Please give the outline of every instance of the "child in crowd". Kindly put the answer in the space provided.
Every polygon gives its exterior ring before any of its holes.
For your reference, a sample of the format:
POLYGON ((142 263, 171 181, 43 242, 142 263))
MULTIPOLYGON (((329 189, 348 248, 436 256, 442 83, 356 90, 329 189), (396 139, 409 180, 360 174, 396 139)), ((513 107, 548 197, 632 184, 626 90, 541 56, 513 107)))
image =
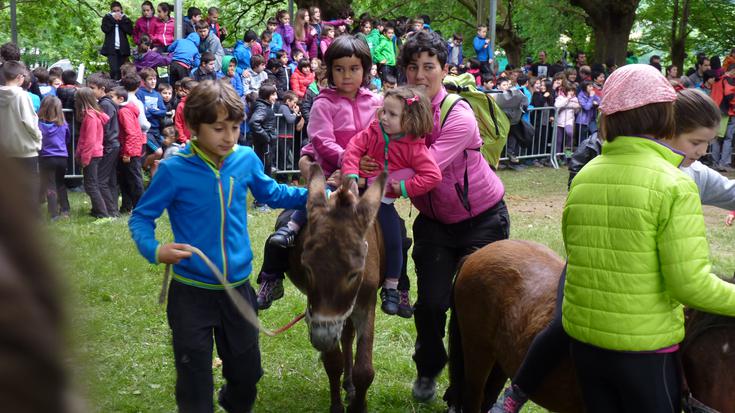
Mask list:
POLYGON ((566 80, 558 90, 557 96, 554 105, 557 109, 557 141, 556 154, 564 154, 565 158, 571 157, 571 148, 573 147, 574 129, 574 125, 576 113, 580 110, 580 104, 576 96, 576 85, 566 80))
POLYGON ((293 74, 291 78, 291 88, 299 99, 303 98, 309 85, 314 81, 314 75, 311 70, 311 65, 309 59, 301 59, 298 63, 297 70, 293 74))
POLYGON ((295 49, 294 49, 292 54, 292 58, 291 60, 287 65, 288 71, 292 76, 294 72, 295 72, 298 67, 298 63, 303 59, 304 59, 304 54, 301 50, 295 49))
MULTIPOLYGON (((275 29, 275 33, 279 34, 282 40, 281 49, 287 57, 291 55, 292 50, 291 46, 294 42, 294 31, 290 24, 290 16, 287 10, 279 10, 276 14, 277 25, 275 29)), ((273 54, 273 47, 271 47, 272 52, 273 54)), ((269 28, 270 26, 270 20, 269 22, 269 28)))
POLYGON ((154 10, 152 2, 147 0, 141 4, 141 17, 137 19, 133 29, 133 39, 135 44, 139 44, 142 35, 147 35, 152 38, 154 23, 154 10))
MULTIPOLYGON (((62 74, 62 85, 57 88, 57 96, 62 102, 62 107, 65 109, 75 109, 75 95, 78 87, 76 71, 70 70, 65 70, 62 74)), ((67 122, 71 123, 70 117, 67 117, 67 122)))
POLYGON ((310 114, 314 99, 317 97, 321 89, 328 87, 327 75, 325 67, 319 67, 315 73, 315 80, 308 87, 304 97, 301 101, 300 107, 300 111, 304 120, 304 126, 301 131, 301 143, 297 146, 300 148, 309 141, 307 130, 310 114))
POLYGON ((278 26, 278 21, 272 17, 267 22, 267 30, 271 35, 271 39, 268 46, 269 54, 263 56, 267 59, 273 58, 277 58, 276 54, 283 49, 283 39, 280 33, 279 34, 276 30, 278 26))
POLYGON ((201 59, 199 67, 198 67, 191 72, 191 77, 195 80, 199 82, 206 80, 216 80, 221 77, 216 71, 215 60, 215 56, 209 52, 205 52, 201 54, 201 59))
POLYGON ((106 218, 110 217, 100 186, 99 167, 104 154, 103 147, 104 125, 109 122, 109 117, 101 110, 94 93, 90 88, 82 87, 77 91, 75 99, 75 107, 77 118, 81 120, 81 126, 75 155, 81 164, 84 178, 84 188, 91 201, 91 215, 96 218, 106 218))
POLYGON ((576 140, 581 141, 589 137, 589 135, 597 131, 597 109, 601 101, 600 97, 597 94, 596 90, 592 81, 583 81, 580 86, 580 91, 577 99, 580 106, 580 109, 576 117, 575 125, 579 125, 579 135, 576 140))
MULTIPOLYGON (((269 176, 272 174, 271 167, 273 155, 271 148, 275 148, 277 136, 275 117, 273 106, 278 98, 276 88, 270 84, 265 84, 259 89, 257 101, 254 103, 248 123, 255 153, 261 160, 264 166, 264 173, 269 176)), ((266 205, 259 205, 255 205, 262 213, 270 209, 266 205)))
MULTIPOLYGON (((237 67, 237 74, 240 75, 247 69, 251 68, 251 59, 253 55, 253 47, 257 42, 257 36, 255 32, 249 29, 245 34, 242 41, 238 40, 233 50, 233 54, 236 59, 237 67)), ((223 60, 223 67, 226 66, 223 60)))
POLYGON ((30 92, 31 83, 32 77, 32 73, 26 69, 25 71, 23 84, 22 82, 21 87, 26 93, 31 100, 34 111, 37 113, 40 108, 41 100, 40 96, 34 93, 30 92))
POLYGON ((173 118, 178 103, 178 99, 174 97, 173 89, 170 84, 166 83, 159 83, 157 87, 157 91, 161 94, 164 104, 166 113, 162 123, 162 125, 173 125, 173 118))
POLYGON ((119 141, 118 107, 108 94, 115 84, 104 73, 93 73, 87 80, 87 84, 97 99, 101 111, 107 115, 109 119, 105 124, 103 130, 103 156, 99 163, 97 172, 99 184, 99 190, 105 203, 108 216, 115 217, 119 215, 117 201, 118 196, 117 179, 117 162, 119 157, 120 145, 119 141))
POLYGON ((186 38, 192 33, 196 33, 196 24, 202 20, 202 13, 200 9, 196 7, 189 7, 187 11, 187 15, 183 19, 183 37, 186 38))
POLYGON ((335 36, 335 28, 330 25, 325 25, 322 27, 322 31, 320 43, 320 49, 322 56, 326 55, 326 51, 331 44, 334 40, 335 36))
POLYGON ((150 128, 147 133, 147 142, 149 150, 152 154, 160 149, 160 126, 166 114, 166 109, 163 98, 159 92, 155 90, 157 79, 156 73, 151 69, 145 69, 139 73, 143 82, 143 87, 136 92, 136 97, 142 102, 145 109, 145 117, 150 123, 150 128))
POLYGON ((151 49, 151 39, 148 35, 142 34, 137 48, 137 52, 134 58, 134 63, 137 71, 140 71, 146 68, 150 68, 155 70, 159 67, 168 66, 171 62, 172 58, 171 54, 164 56, 156 51, 151 49))
POLYGON ((302 116, 298 105, 299 99, 294 91, 287 91, 283 97, 283 103, 278 106, 276 112, 281 114, 282 116, 278 123, 277 138, 278 136, 275 167, 279 170, 287 170, 294 169, 298 156, 298 152, 300 148, 300 143, 297 147, 295 139, 295 133, 302 131, 304 120, 302 116))
POLYGON ((57 90, 63 83, 60 75, 50 74, 49 75, 49 84, 51 87, 49 94, 52 94, 53 96, 57 96, 56 94, 57 90))
POLYGON ((158 49, 158 51, 163 52, 172 44, 175 39, 175 21, 170 15, 172 8, 168 3, 162 2, 157 5, 157 16, 153 19, 152 26, 152 32, 149 34, 152 41, 152 45, 158 49))
POLYGON ((216 72, 221 70, 223 56, 224 58, 225 53, 218 36, 211 32, 210 27, 206 22, 200 21, 202 22, 197 23, 197 32, 200 38, 199 51, 202 53, 208 52, 214 54, 215 62, 214 69, 216 72))
POLYGON ((33 70, 33 74, 37 80, 42 99, 49 95, 56 96, 56 92, 54 87, 51 83, 49 77, 49 72, 44 68, 40 66, 33 70))
POLYGON ((146 112, 144 104, 137 98, 137 93, 140 88, 140 85, 142 81, 139 75, 134 73, 123 77, 120 82, 120 86, 124 87, 128 92, 127 102, 135 105, 138 110, 138 124, 143 134, 147 135, 147 134, 151 127, 150 123, 146 117, 145 112, 146 112))
POLYGON ((371 67, 370 72, 370 83, 374 85, 377 91, 380 92, 382 89, 382 81, 380 77, 378 75, 378 70, 377 65, 373 64, 371 67))
MULTIPOLYGON (((289 81, 290 76, 288 73, 288 69, 283 67, 282 58, 277 59, 270 59, 267 63, 266 67, 267 71, 268 81, 276 87, 278 93, 280 97, 290 88, 289 81)), ((280 51, 279 54, 285 55, 285 51, 280 51)))
POLYGON ((267 30, 264 30, 261 34, 260 39, 261 53, 257 54, 260 55, 267 59, 270 55, 270 46, 272 39, 273 34, 267 30))
POLYGON ((244 92, 242 77, 237 71, 239 62, 237 58, 233 56, 228 55, 223 58, 222 71, 217 77, 229 80, 231 84, 238 94, 238 95, 242 97, 244 92))
POLYGON ((49 216, 52 221, 62 218, 69 218, 70 208, 64 177, 67 169, 68 155, 67 145, 70 141, 70 132, 63 114, 61 102, 56 96, 51 95, 44 98, 38 113, 39 121, 38 125, 42 135, 42 145, 39 154, 39 167, 41 174, 41 193, 46 193, 47 207, 49 216))
MULTIPOLYGON (((424 142, 424 136, 432 132, 434 123, 433 112, 430 101, 415 88, 397 88, 386 92, 382 108, 379 112, 378 117, 368 128, 351 139, 346 148, 342 160, 342 174, 356 179, 360 177, 359 159, 365 155, 371 156, 375 161, 384 166, 384 171, 389 173, 389 184, 378 214, 378 219, 383 234, 386 256, 386 267, 385 278, 380 295, 382 301, 381 310, 388 315, 399 314, 400 295, 397 289, 403 261, 403 250, 399 216, 393 204, 396 198, 419 196, 433 189, 442 179, 441 172, 424 142)), ((380 171, 376 171, 366 178, 375 177, 380 171)))
POLYGON ((389 90, 393 89, 397 87, 397 81, 395 77, 391 75, 386 75, 384 79, 383 80, 383 93, 387 92, 389 90))
POLYGON ((321 67, 321 60, 318 58, 315 57, 310 59, 310 63, 311 73, 314 74, 315 74, 317 70, 321 67))
POLYGON ((188 94, 197 86, 198 82, 190 78, 186 78, 181 81, 180 91, 181 99, 176 109, 174 119, 174 124, 178 137, 179 143, 186 144, 191 137, 191 133, 184 120, 184 111, 188 94))
POLYGON ((242 78, 243 97, 251 93, 258 91, 262 83, 268 79, 268 74, 265 70, 265 60, 263 56, 256 55, 251 58, 251 68, 246 69, 245 74, 242 78))
POLYGON ((169 67, 169 83, 174 84, 184 78, 188 77, 193 68, 198 67, 200 59, 199 46, 201 40, 198 33, 192 33, 185 38, 176 40, 168 49, 172 62, 169 67))
POLYGON ((303 55, 297 60, 294 57, 294 61, 297 61, 303 58, 309 59, 312 57, 318 57, 318 53, 317 34, 315 29, 310 24, 310 17, 308 9, 299 9, 296 14, 296 15, 293 27, 294 31, 294 44, 295 48, 301 51, 303 55))
POLYGON ((211 411, 213 387, 212 370, 212 350, 215 340, 223 366, 222 372, 226 383, 219 392, 218 403, 227 412, 252 410, 256 397, 256 385, 262 374, 257 329, 239 315, 234 306, 222 304, 229 302, 223 286, 200 258, 191 256, 189 245, 197 247, 216 264, 231 285, 254 308, 254 292, 248 282, 252 263, 247 227, 248 212, 246 206, 248 190, 259 201, 280 208, 305 208, 307 189, 277 184, 262 172, 258 159, 250 148, 235 145, 244 112, 243 104, 229 83, 205 81, 192 90, 185 109, 185 120, 197 138, 178 154, 162 162, 148 189, 133 212, 129 224, 132 236, 141 254, 151 263, 172 264, 174 276, 169 289, 167 315, 172 334, 173 352, 177 374, 176 399, 179 411, 211 411), (155 236, 156 220, 165 209, 168 213, 175 243, 160 243, 155 236), (201 211, 222 211, 222 220, 229 222, 227 226, 213 225, 209 217, 201 211), (219 194, 211 189, 218 187, 218 182, 229 182, 219 194))
MULTIPOLYGON (((368 91, 369 73, 372 62, 370 51, 366 43, 351 36, 339 36, 332 44, 324 57, 329 87, 320 91, 311 108, 308 129, 310 143, 302 148, 301 155, 320 164, 326 176, 330 176, 339 169, 341 159, 345 148, 352 137, 369 126, 375 117, 375 112, 381 104, 382 98, 368 91)), ((283 294, 283 263, 264 261, 258 281, 261 285, 258 295, 259 309, 269 308, 272 301, 281 298, 283 294)), ((265 248, 284 248, 291 247, 299 230, 306 223, 306 215, 296 210, 286 226, 280 228, 270 236, 265 248)))
POLYGON ((118 167, 120 178, 120 190, 122 197, 122 202, 119 213, 130 213, 135 207, 143 192, 143 180, 141 172, 142 158, 146 141, 146 134, 141 130, 138 120, 140 109, 129 99, 135 95, 122 86, 114 87, 111 94, 113 100, 118 106, 118 113, 120 152, 120 160, 118 167))
POLYGON ((208 10, 207 22, 211 33, 213 33, 220 41, 224 39, 227 35, 227 31, 225 27, 220 25, 218 21, 219 17, 219 11, 217 7, 210 7, 208 10))
POLYGON ((185 145, 177 142, 177 136, 175 128, 172 126, 167 126, 162 130, 164 153, 162 159, 164 160, 169 158, 173 156, 186 146, 185 145))

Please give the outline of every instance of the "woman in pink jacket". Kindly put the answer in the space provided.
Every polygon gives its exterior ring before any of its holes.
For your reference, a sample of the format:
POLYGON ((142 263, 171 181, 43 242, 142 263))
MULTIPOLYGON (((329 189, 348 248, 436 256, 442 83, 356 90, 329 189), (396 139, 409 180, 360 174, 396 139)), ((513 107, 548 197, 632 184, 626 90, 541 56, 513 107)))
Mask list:
POLYGON ((111 119, 100 108, 94 93, 90 88, 82 87, 77 90, 75 97, 75 108, 78 119, 82 119, 75 156, 80 162, 83 168, 84 183, 85 191, 90 198, 92 208, 91 215, 97 218, 104 218, 112 216, 106 207, 100 188, 100 178, 98 174, 98 168, 103 155, 103 143, 104 125, 111 119))
POLYGON ((153 19, 151 38, 152 38, 152 44, 159 49, 159 52, 165 51, 167 47, 173 43, 175 39, 175 20, 170 17, 171 7, 166 3, 159 3, 157 10, 157 17, 153 19))
POLYGON ((383 166, 382 170, 389 173, 388 187, 378 213, 378 219, 383 234, 386 259, 386 267, 385 278, 380 295, 382 301, 381 310, 388 315, 397 315, 399 310, 400 296, 397 288, 403 261, 403 249, 400 218, 393 204, 397 197, 414 197, 422 195, 433 189, 442 179, 441 173, 422 137, 432 132, 434 120, 432 108, 428 99, 418 89, 405 87, 390 90, 384 95, 384 105, 378 115, 379 121, 375 121, 366 129, 350 140, 344 153, 341 171, 343 175, 357 179, 361 176, 367 178, 375 177, 381 169, 368 173, 360 173, 360 161, 363 156, 367 155, 383 166))

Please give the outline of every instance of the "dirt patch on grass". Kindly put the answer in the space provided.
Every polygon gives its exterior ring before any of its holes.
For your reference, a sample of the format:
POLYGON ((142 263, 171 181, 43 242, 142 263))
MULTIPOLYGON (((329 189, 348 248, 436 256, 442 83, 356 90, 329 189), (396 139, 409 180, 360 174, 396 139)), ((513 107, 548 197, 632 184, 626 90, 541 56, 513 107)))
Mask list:
POLYGON ((539 217, 560 217, 563 209, 566 198, 566 194, 548 195, 541 197, 531 197, 508 194, 505 199, 509 209, 514 213, 524 214, 539 217))

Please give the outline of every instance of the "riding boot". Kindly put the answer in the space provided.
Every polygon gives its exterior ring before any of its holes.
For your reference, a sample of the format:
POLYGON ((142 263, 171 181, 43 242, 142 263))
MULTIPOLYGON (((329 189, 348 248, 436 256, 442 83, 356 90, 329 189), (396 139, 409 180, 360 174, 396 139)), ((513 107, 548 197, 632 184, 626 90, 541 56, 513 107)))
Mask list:
POLYGON ((490 413, 518 413, 526 402, 528 401, 528 397, 517 385, 513 384, 510 387, 506 388, 502 395, 498 399, 489 412, 490 413))

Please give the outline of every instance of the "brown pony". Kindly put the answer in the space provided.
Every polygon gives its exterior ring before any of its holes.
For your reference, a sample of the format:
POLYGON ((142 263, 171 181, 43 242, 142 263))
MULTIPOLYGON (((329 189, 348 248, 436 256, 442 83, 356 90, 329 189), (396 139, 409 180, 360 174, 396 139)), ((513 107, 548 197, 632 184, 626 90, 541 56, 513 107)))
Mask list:
MULTIPOLYGON (((454 310, 450 324, 450 387, 445 398, 454 409, 461 404, 463 412, 486 412, 495 400, 507 379, 513 376, 521 364, 532 339, 551 321, 556 299, 556 290, 564 262, 552 250, 535 242, 516 240, 503 240, 491 244, 470 255, 462 265, 454 285, 454 310)), ((735 384, 735 358, 730 343, 735 344, 735 319, 711 315, 688 310, 687 336, 681 350, 684 369, 693 396, 706 405, 721 412, 735 413, 735 398, 731 395, 735 384)), ((534 402, 552 411, 561 412, 583 412, 583 405, 570 359, 567 355, 532 397, 534 402)))
POLYGON ((338 191, 328 199, 325 194, 325 178, 320 167, 312 165, 309 172, 309 195, 307 203, 308 224, 301 232, 289 257, 291 270, 287 273, 294 285, 307 296, 306 318, 311 342, 314 348, 320 351, 329 380, 331 401, 330 412, 344 412, 339 381, 344 373, 343 387, 347 391, 349 412, 363 412, 367 410, 366 393, 375 376, 372 361, 376 292, 381 282, 383 263, 383 242, 379 227, 374 221, 385 189, 386 177, 384 173, 366 191, 362 197, 358 196, 357 188, 349 179, 345 179, 338 191), (353 366, 353 340, 357 340, 353 366))

